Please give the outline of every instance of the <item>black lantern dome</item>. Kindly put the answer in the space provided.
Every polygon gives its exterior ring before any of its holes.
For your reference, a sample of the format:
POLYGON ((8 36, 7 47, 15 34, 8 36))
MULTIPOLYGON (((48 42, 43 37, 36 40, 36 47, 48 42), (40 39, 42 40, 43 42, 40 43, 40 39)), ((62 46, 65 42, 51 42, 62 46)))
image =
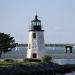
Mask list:
POLYGON ((39 20, 37 15, 36 15, 34 20, 31 21, 31 29, 29 30, 36 31, 41 31, 42 30, 41 25, 41 20, 39 20))
POLYGON ((35 25, 33 26, 37 25, 41 25, 41 21, 39 19, 38 21, 38 16, 36 15, 34 20, 32 20, 32 25, 35 25))

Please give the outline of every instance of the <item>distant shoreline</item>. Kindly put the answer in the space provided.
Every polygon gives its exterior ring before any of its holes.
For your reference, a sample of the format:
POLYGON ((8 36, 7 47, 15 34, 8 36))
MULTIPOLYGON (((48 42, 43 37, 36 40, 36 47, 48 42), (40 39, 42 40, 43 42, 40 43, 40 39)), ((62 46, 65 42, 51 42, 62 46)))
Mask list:
MULTIPOLYGON (((74 42, 72 45, 72 43, 70 44, 59 44, 61 43, 57 44, 58 43, 54 44, 45 44, 46 47, 60 47, 71 46, 75 46, 74 42)), ((27 47, 29 45, 27 44, 20 44, 16 43, 16 46, 19 47, 27 47)))

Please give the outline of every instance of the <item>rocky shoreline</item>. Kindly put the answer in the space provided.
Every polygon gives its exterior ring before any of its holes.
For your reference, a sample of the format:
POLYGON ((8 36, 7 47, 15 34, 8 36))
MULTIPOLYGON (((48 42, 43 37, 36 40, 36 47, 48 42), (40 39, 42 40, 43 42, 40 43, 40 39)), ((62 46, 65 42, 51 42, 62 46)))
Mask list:
POLYGON ((21 64, 8 67, 0 67, 0 75, 55 75, 59 74, 59 75, 71 72, 75 70, 75 65, 64 65, 50 64, 45 64, 44 63, 40 64, 28 65, 23 65, 21 64))

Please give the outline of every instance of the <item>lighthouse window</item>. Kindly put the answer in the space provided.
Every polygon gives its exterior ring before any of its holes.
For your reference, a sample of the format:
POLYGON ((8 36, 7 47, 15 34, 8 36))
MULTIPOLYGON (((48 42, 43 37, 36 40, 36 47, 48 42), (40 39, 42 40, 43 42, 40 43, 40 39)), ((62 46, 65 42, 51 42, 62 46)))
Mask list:
POLYGON ((36 38, 36 33, 33 33, 33 38, 36 38))

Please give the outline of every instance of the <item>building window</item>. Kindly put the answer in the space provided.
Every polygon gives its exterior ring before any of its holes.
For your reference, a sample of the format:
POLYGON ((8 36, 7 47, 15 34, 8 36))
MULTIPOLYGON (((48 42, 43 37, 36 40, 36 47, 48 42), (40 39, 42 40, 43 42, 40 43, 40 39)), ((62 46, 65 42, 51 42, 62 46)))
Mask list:
POLYGON ((37 54, 35 53, 33 53, 33 58, 37 58, 37 54))
POLYGON ((33 38, 36 38, 36 33, 33 33, 33 38))

